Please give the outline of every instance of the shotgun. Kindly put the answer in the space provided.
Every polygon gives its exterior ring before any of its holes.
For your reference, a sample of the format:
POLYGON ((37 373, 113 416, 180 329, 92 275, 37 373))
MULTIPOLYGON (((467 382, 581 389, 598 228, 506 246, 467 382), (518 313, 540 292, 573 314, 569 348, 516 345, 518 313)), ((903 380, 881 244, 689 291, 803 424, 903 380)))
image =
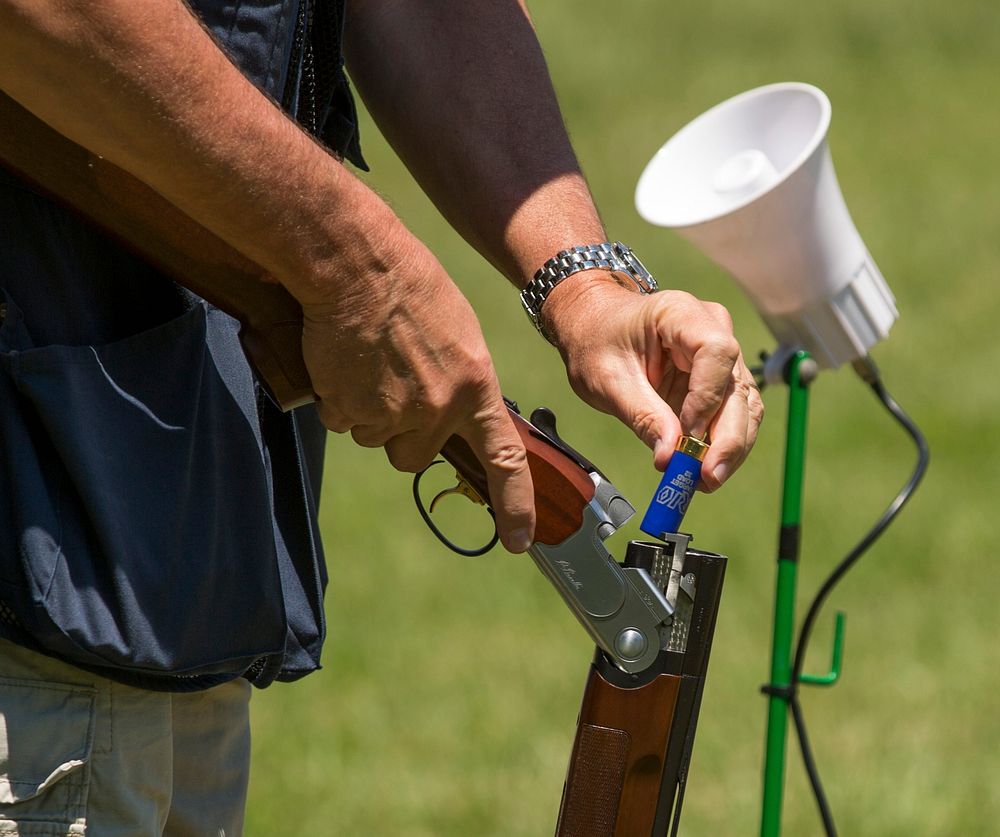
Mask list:
MULTIPOLYGON (((557 837, 635 837, 676 833, 726 561, 723 556, 691 549, 688 535, 666 535, 663 543, 631 541, 620 564, 602 544, 634 514, 634 508, 600 471, 559 437, 552 413, 541 408, 525 420, 510 401, 508 411, 528 451, 538 518, 535 542, 528 551, 598 646, 587 681, 558 821, 557 837)), ((131 175, 64 137, 0 92, 0 163, 38 190, 65 205, 173 279, 240 321, 242 345, 263 386, 283 411, 315 400, 301 353, 302 310, 294 298, 259 267, 131 175)), ((485 473, 464 439, 451 437, 441 452, 475 496, 489 503, 485 473)))
MULTIPOLYGON (((630 540, 619 564, 602 543, 634 515, 634 508, 596 467, 567 444, 556 431, 555 417, 546 408, 538 408, 527 421, 518 414, 516 404, 507 404, 526 449, 536 493, 536 540, 528 552, 597 645, 587 678, 557 823, 556 837, 663 837, 677 834, 727 559, 723 555, 692 549, 689 535, 664 533, 662 542, 630 540)), ((441 453, 456 468, 459 486, 448 491, 489 502, 484 472, 464 442, 453 437, 441 453)))

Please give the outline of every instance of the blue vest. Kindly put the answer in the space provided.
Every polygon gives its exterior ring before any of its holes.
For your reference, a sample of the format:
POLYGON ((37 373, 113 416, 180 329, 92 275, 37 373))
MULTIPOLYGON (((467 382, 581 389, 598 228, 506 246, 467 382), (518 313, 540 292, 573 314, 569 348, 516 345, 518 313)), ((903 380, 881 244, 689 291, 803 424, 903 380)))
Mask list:
MULTIPOLYGON (((117 680, 147 688, 179 690, 203 689, 243 674, 258 686, 302 676, 317 668, 325 629, 322 600, 326 577, 316 518, 325 433, 312 406, 284 415, 264 396, 239 346, 236 321, 147 266, 70 214, 0 170, 0 636, 117 680)), ((351 99, 340 61, 341 3, 308 11, 303 0, 199 0, 194 4, 213 34, 247 76, 340 152, 362 166, 351 99), (308 80, 309 101, 298 94, 308 80)))

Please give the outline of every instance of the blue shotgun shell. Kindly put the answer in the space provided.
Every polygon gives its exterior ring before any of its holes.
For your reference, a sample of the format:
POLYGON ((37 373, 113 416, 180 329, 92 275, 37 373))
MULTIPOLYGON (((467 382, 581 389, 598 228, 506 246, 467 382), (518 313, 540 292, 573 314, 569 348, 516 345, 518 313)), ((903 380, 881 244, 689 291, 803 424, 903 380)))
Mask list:
POLYGON ((666 533, 677 533, 699 481, 703 459, 709 447, 708 443, 690 436, 682 436, 669 462, 654 496, 639 527, 643 532, 657 538, 666 533))

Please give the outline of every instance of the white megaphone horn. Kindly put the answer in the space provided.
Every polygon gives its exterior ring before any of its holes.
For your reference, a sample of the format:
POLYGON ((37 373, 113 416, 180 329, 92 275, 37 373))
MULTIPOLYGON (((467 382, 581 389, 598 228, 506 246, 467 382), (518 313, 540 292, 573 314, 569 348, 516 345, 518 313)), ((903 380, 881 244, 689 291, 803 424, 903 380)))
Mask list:
POLYGON ((654 224, 675 229, 740 282, 783 349, 805 348, 822 367, 833 368, 866 355, 870 347, 885 337, 898 315, 893 296, 852 221, 837 182, 826 139, 832 110, 827 96, 815 86, 783 82, 751 90, 713 107, 680 130, 654 155, 637 184, 636 203, 640 216, 654 224))

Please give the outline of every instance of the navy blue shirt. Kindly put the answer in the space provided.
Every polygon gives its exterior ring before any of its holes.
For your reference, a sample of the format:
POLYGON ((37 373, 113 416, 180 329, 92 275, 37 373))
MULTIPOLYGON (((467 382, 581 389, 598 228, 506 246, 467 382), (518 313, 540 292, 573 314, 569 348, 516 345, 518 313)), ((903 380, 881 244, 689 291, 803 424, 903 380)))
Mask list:
MULTIPOLYGON (((0 582, 0 636, 124 682, 168 691, 204 688, 243 674, 260 687, 276 679, 295 679, 317 668, 325 629, 322 602, 326 576, 315 517, 326 436, 312 406, 284 415, 264 396, 240 348, 235 321, 143 263, 77 218, 0 170, 0 582)), ((315 44, 333 51, 320 101, 308 101, 309 126, 361 166, 353 110, 340 62, 341 4, 333 3, 317 16, 294 0, 198 0, 194 5, 215 37, 251 81, 302 117, 299 81, 313 70, 315 44), (323 39, 313 40, 303 26, 312 19, 328 27, 323 39)))

